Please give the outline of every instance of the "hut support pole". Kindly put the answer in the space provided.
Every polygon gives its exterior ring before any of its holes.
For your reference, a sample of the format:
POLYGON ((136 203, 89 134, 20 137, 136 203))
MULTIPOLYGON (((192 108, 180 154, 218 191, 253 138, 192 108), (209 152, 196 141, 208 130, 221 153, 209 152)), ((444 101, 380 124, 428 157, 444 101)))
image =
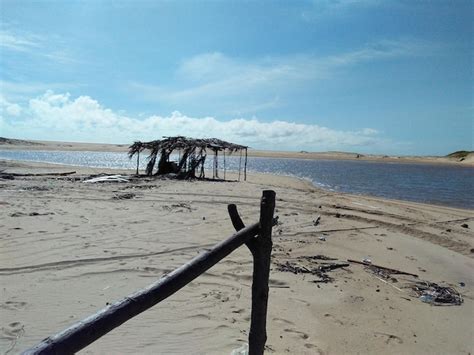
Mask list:
POLYGON ((137 156, 137 160, 136 175, 140 174, 139 173, 139 159, 140 153, 138 150, 137 156))
POLYGON ((241 177, 241 169, 242 155, 242 151, 240 150, 239 166, 239 172, 238 181, 240 181, 241 177))
POLYGON ((215 166, 216 178, 219 179, 218 170, 218 151, 216 148, 215 157, 215 166))
POLYGON ((245 148, 245 157, 244 172, 244 181, 246 181, 247 175, 247 157, 248 155, 247 148, 245 148))
POLYGON ((225 148, 223 152, 224 166, 224 181, 226 178, 226 159, 225 148))
MULTIPOLYGON (((265 344, 267 339, 266 328, 266 322, 269 287, 269 278, 271 258, 272 242, 271 236, 273 223, 273 215, 275 207, 275 192, 271 190, 265 190, 261 199, 260 219, 259 223, 260 227, 259 235, 255 238, 251 238, 246 244, 253 256, 253 273, 252 296, 251 325, 249 335, 249 355, 262 355, 264 352, 265 344)), ((235 205, 228 205, 228 211, 234 227, 237 231, 242 230, 245 226, 238 213, 235 205)))

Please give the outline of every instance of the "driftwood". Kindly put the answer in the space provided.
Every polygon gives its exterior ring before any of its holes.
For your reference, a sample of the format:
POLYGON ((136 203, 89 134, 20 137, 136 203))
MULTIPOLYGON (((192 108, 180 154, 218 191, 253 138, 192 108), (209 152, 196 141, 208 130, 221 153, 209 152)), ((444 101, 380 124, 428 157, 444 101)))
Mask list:
POLYGON ((54 173, 8 173, 2 172, 0 173, 0 177, 4 175, 9 176, 21 177, 38 176, 65 176, 69 175, 74 174, 77 172, 75 171, 70 171, 72 172, 54 173))
POLYGON ((319 255, 310 256, 306 256, 302 257, 303 259, 310 260, 316 260, 333 261, 338 259, 330 257, 324 255, 318 254, 319 255))
MULTIPOLYGON (((130 319, 148 309, 173 294, 199 276, 242 245, 246 244, 254 248, 254 279, 252 287, 252 307, 251 328, 249 336, 249 345, 250 355, 263 354, 266 338, 266 321, 270 256, 272 244, 271 239, 271 232, 273 221, 273 214, 275 203, 275 191, 264 191, 261 204, 260 222, 239 229, 235 234, 218 244, 210 250, 203 253, 149 286, 132 294, 127 297, 104 308, 95 314, 75 324, 63 331, 45 339, 31 349, 26 350, 23 354, 71 354, 77 352, 130 319)), ((233 218, 232 223, 236 225, 233 218)))
POLYGON ((325 272, 334 270, 340 268, 347 267, 351 266, 349 264, 345 263, 341 264, 329 264, 320 266, 319 269, 321 272, 325 272))
POLYGON ((389 273, 394 274, 407 275, 412 276, 418 278, 418 275, 416 274, 411 273, 402 271, 395 269, 369 263, 359 261, 350 259, 347 259, 348 262, 360 264, 365 266, 372 267, 388 271, 389 273))

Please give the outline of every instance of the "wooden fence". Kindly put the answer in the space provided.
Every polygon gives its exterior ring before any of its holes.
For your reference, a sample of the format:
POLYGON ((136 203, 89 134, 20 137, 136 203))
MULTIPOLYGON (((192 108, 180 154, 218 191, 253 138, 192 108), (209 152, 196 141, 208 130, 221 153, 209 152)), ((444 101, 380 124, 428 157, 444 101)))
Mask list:
POLYGON ((160 302, 176 292, 216 264, 236 249, 245 244, 250 250, 253 257, 253 273, 251 322, 249 336, 249 355, 263 354, 267 337, 266 332, 266 321, 269 283, 270 260, 272 245, 271 233, 275 221, 273 217, 275 205, 275 192, 271 190, 264 190, 261 198, 260 217, 258 222, 246 227, 242 221, 235 205, 228 205, 228 212, 236 233, 207 251, 199 255, 190 261, 147 287, 136 292, 108 306, 57 334, 45 339, 35 346, 23 352, 23 354, 72 354, 84 348, 123 323, 160 302))

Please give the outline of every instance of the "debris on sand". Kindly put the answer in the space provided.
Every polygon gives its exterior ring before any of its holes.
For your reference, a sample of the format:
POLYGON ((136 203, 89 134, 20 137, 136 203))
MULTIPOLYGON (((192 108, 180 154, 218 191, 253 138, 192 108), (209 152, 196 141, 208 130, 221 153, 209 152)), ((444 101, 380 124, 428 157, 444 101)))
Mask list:
POLYGON ((307 256, 301 257, 308 260, 318 260, 333 261, 338 259, 330 257, 323 255, 319 254, 317 255, 311 256, 307 256))
POLYGON ((23 187, 22 190, 29 191, 46 191, 50 190, 50 188, 45 186, 25 186, 27 187, 23 187))
POLYGON ((463 299, 459 292, 453 288, 448 286, 441 286, 435 283, 430 282, 426 281, 418 281, 412 285, 411 289, 419 299, 423 302, 428 303, 432 305, 439 306, 460 305, 463 303, 463 299))
POLYGON ((56 213, 52 212, 47 212, 43 213, 35 212, 27 213, 19 212, 15 212, 11 214, 10 213, 10 217, 16 217, 33 216, 40 216, 53 215, 56 213))
POLYGON ((122 194, 118 194, 111 198, 117 200, 132 199, 136 197, 136 194, 132 193, 126 193, 122 194))
POLYGON ((312 281, 312 282, 317 283, 325 283, 332 282, 335 280, 327 274, 327 272, 340 268, 351 266, 346 263, 323 263, 319 265, 315 260, 337 260, 332 258, 326 257, 322 255, 317 255, 315 256, 304 256, 299 258, 299 260, 308 261, 313 264, 318 264, 316 267, 312 266, 306 266, 299 264, 295 262, 286 261, 285 263, 276 263, 277 270, 283 272, 290 272, 296 274, 308 274, 315 275, 320 278, 312 281))
POLYGON ((121 183, 125 182, 129 182, 129 181, 128 177, 120 175, 104 175, 100 176, 91 176, 86 180, 82 181, 85 183, 96 183, 115 182, 121 182, 121 183))
POLYGON ((14 180, 16 178, 13 175, 4 173, 0 173, 0 179, 10 180, 14 180))
POLYGON ((373 264, 368 259, 364 259, 362 262, 357 260, 347 259, 348 262, 360 264, 366 266, 366 269, 370 270, 370 271, 379 276, 387 279, 391 277, 392 274, 406 275, 411 276, 418 278, 418 275, 416 274, 411 273, 402 271, 395 269, 373 264))
POLYGON ((391 283, 396 283, 399 281, 391 275, 395 274, 411 276, 417 279, 408 280, 407 286, 400 286, 405 289, 410 289, 414 292, 411 296, 416 297, 423 302, 438 306, 453 305, 460 305, 463 303, 463 299, 460 293, 452 287, 448 286, 441 286, 433 282, 421 280, 418 280, 418 275, 386 267, 348 259, 349 262, 365 265, 366 270, 374 274, 376 278, 393 287, 399 291, 404 292, 401 288, 395 286, 391 283))
POLYGON ((163 209, 170 212, 191 212, 193 209, 190 204, 186 203, 177 203, 179 204, 175 204, 162 206, 163 209))
POLYGON ((315 226, 319 225, 321 218, 321 217, 319 214, 315 220, 313 220, 313 226, 315 226))

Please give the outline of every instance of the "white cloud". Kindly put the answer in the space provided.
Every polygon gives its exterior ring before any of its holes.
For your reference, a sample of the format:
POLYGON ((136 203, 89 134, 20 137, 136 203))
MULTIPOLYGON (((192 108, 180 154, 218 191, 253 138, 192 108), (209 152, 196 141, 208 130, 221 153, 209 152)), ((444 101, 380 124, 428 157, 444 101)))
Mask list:
POLYGON ((304 21, 312 22, 320 20, 325 17, 331 17, 345 15, 357 9, 368 9, 391 3, 393 1, 387 0, 313 0, 306 9, 302 11, 301 16, 304 21))
POLYGON ((237 112, 246 113, 254 113, 270 108, 285 105, 285 99, 296 92, 304 92, 307 87, 313 88, 323 85, 321 81, 332 77, 334 73, 366 63, 403 57, 416 56, 427 51, 430 45, 417 41, 407 39, 403 40, 384 40, 371 43, 351 51, 328 56, 320 56, 313 54, 305 54, 249 60, 229 57, 218 52, 200 54, 183 61, 176 70, 174 84, 166 86, 133 82, 128 85, 130 94, 144 100, 180 107, 188 107, 197 101, 201 107, 205 104, 227 115, 237 112))
POLYGON ((33 96, 39 95, 49 90, 65 90, 72 89, 78 86, 70 83, 58 83, 24 82, 16 82, 12 81, 0 80, 0 93, 6 98, 11 101, 25 102, 29 100, 33 96))
POLYGON ((40 37, 31 35, 22 35, 14 33, 10 31, 0 30, 0 47, 10 50, 19 51, 23 52, 33 50, 36 48, 40 47, 41 39, 40 37))
POLYGON ((45 58, 61 64, 69 64, 76 61, 69 53, 64 43, 58 35, 47 36, 23 31, 22 32, 9 28, 5 25, 8 28, 0 29, 0 50, 25 53, 45 58))
POLYGON ((21 107, 17 104, 9 102, 4 96, 0 94, 0 116, 3 116, 3 112, 10 116, 16 116, 20 115, 21 111, 21 107))
POLYGON ((178 112, 174 112, 168 116, 153 115, 141 118, 135 118, 115 112, 102 106, 99 102, 88 96, 72 98, 70 94, 58 94, 48 90, 45 94, 32 99, 23 107, 13 103, 2 101, 2 105, 16 105, 17 111, 6 112, 1 117, 2 135, 18 137, 19 132, 22 138, 118 143, 124 143, 136 140, 150 140, 170 135, 182 135, 196 137, 216 137, 262 149, 309 150, 360 149, 386 144, 375 129, 367 128, 356 131, 344 131, 336 130, 314 124, 304 124, 287 121, 264 122, 256 118, 249 119, 243 118, 226 121, 211 117, 189 117, 178 112))

